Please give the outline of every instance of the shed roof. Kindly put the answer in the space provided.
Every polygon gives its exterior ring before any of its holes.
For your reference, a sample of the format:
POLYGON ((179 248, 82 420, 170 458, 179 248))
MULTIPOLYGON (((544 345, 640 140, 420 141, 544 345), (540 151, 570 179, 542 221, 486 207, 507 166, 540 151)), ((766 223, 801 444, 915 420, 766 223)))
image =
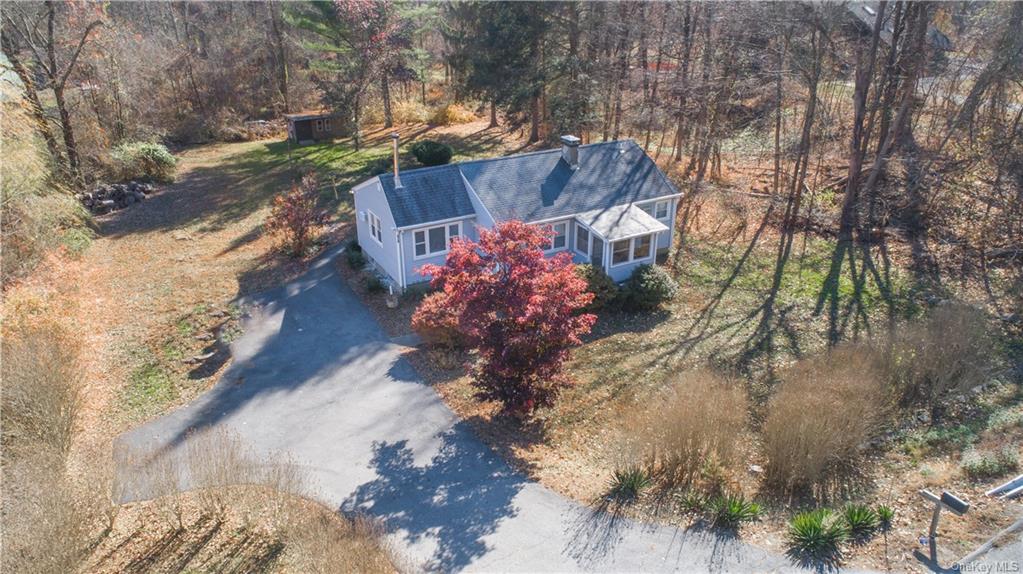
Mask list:
POLYGON ((319 119, 333 117, 337 114, 333 112, 329 111, 310 111, 308 112, 304 112, 288 114, 284 114, 285 118, 291 121, 295 121, 319 119))
POLYGON ((631 204, 627 204, 576 214, 577 218, 606 240, 614 241, 668 230, 668 227, 641 209, 631 204))

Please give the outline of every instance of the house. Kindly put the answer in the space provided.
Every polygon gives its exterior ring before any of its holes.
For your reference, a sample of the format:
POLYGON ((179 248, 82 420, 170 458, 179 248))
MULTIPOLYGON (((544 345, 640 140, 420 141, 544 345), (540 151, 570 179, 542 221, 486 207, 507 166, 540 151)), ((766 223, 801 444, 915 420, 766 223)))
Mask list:
POLYGON ((352 191, 357 217, 358 240, 365 254, 402 289, 414 283, 429 280, 416 271, 426 263, 443 264, 453 237, 478 238, 478 228, 489 228, 501 221, 516 220, 550 227, 555 233, 549 254, 569 251, 577 263, 592 263, 603 268, 616 281, 625 281, 639 264, 654 263, 657 253, 670 248, 674 233, 674 214, 680 194, 651 159, 633 140, 580 145, 578 137, 562 136, 562 148, 404 171, 397 168, 397 133, 394 137, 394 172, 376 176, 355 186, 352 191))
POLYGON ((329 112, 307 112, 303 113, 288 114, 284 116, 287 121, 288 137, 291 142, 300 145, 322 140, 328 140, 345 135, 342 131, 340 122, 336 115, 329 112))

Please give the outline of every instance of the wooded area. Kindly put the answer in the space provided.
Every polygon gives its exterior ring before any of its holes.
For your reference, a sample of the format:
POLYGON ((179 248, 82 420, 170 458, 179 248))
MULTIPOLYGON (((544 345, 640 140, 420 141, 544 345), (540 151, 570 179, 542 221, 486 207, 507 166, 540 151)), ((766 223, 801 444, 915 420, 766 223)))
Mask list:
MULTIPOLYGON (((110 149, 122 142, 155 141, 174 145, 247 138, 246 122, 277 119, 284 113, 316 108, 334 110, 356 137, 365 126, 428 121, 430 108, 457 101, 490 117, 491 126, 528 131, 528 141, 552 141, 564 133, 579 134, 585 142, 631 137, 670 170, 677 184, 688 193, 678 215, 685 224, 706 188, 754 173, 748 192, 770 197, 764 217, 784 232, 776 253, 779 269, 791 255, 795 232, 808 229, 836 235, 839 241, 830 275, 844 273, 884 281, 875 261, 884 253, 878 240, 895 232, 912 245, 914 271, 919 280, 937 281, 942 262, 964 273, 1019 263, 1022 231, 1020 143, 1023 4, 967 2, 790 3, 385 3, 360 0, 290 3, 272 1, 234 3, 21 3, 4 8, 3 47, 9 72, 19 79, 30 120, 45 147, 56 178, 78 187, 107 176, 110 149), (952 251, 939 262, 929 246, 936 241, 952 251)), ((823 293, 820 308, 839 305, 833 293, 823 293)), ((772 316, 774 301, 769 298, 762 309, 765 326, 772 316)), ((1019 279, 1007 287, 1019 297, 1019 279)))

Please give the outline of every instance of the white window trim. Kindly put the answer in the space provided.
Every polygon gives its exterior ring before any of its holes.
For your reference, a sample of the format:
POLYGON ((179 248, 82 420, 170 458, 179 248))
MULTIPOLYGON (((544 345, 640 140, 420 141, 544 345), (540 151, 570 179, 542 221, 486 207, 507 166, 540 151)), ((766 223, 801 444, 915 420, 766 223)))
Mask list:
POLYGON ((665 223, 671 220, 671 199, 663 199, 661 200, 656 200, 639 204, 636 205, 641 208, 641 209, 647 205, 651 206, 651 212, 648 214, 658 220, 665 223), (657 209, 658 205, 666 205, 666 213, 664 217, 660 218, 656 218, 657 209))
POLYGON ((447 254, 450 250, 452 237, 449 232, 450 225, 458 225, 458 237, 464 237, 462 225, 462 221, 458 221, 425 227, 418 228, 411 230, 413 260, 419 260, 431 258, 447 254), (429 252, 429 230, 440 228, 444 229, 445 237, 445 249, 442 251, 429 252), (421 231, 424 233, 425 243, 427 251, 425 255, 416 255, 416 233, 421 231))
POLYGON ((551 248, 545 250, 544 253, 547 254, 555 253, 569 249, 570 230, 569 221, 557 221, 542 225, 550 227, 553 232, 554 227, 560 225, 565 225, 565 230, 564 234, 565 240, 565 246, 559 248, 553 246, 553 242, 554 236, 552 236, 552 244, 551 248))
POLYGON ((637 236, 626 239, 611 241, 608 250, 610 267, 612 268, 653 259, 656 257, 656 233, 650 233, 637 236), (650 253, 645 257, 636 259, 633 257, 635 249, 635 244, 636 240, 645 237, 650 237, 650 253), (614 244, 624 241, 629 241, 628 256, 628 260, 618 263, 614 263, 614 244))
POLYGON ((383 246, 382 237, 382 224, 380 218, 376 216, 376 214, 370 210, 367 210, 367 217, 371 237, 381 246, 383 246), (374 220, 376 224, 376 233, 374 233, 374 220), (380 237, 377 237, 378 233, 380 237))

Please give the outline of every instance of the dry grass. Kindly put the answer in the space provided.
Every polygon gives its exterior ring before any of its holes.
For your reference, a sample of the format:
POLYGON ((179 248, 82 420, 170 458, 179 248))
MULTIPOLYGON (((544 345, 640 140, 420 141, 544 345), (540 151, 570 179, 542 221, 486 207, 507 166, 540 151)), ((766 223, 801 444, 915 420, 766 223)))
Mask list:
POLYGON ((63 326, 49 319, 29 316, 13 316, 9 314, 5 318, 2 340, 3 409, 2 446, 3 488, 2 505, 2 570, 6 572, 66 572, 73 568, 85 548, 96 517, 95 496, 82 496, 65 471, 66 458, 71 445, 80 405, 79 389, 83 379, 79 360, 80 344, 63 326))
POLYGON ((239 437, 221 428, 190 434, 177 453, 145 454, 148 449, 118 453, 132 469, 115 487, 121 495, 133 499, 153 499, 138 509, 128 506, 129 514, 143 513, 161 522, 164 534, 133 545, 127 550, 120 549, 118 539, 139 535, 121 523, 120 532, 104 542, 105 551, 97 551, 90 559, 95 570, 116 571, 143 558, 154 566, 153 571, 175 571, 192 568, 237 571, 334 572, 340 571, 394 572, 390 550, 382 540, 380 527, 364 518, 346 518, 309 500, 310 484, 301 469, 290 461, 262 457, 247 447, 239 437), (225 536, 219 531, 239 531, 243 535, 225 536), (211 524, 217 525, 214 532, 206 532, 211 524), (175 544, 166 544, 167 537, 175 539, 175 544))
POLYGON ((769 405, 763 428, 763 451, 767 458, 765 478, 768 485, 782 493, 822 486, 829 479, 834 479, 838 471, 855 463, 861 446, 877 431, 887 409, 887 397, 883 372, 873 352, 861 347, 847 346, 838 348, 821 357, 800 361, 781 375, 782 383, 769 405))
POLYGON ((625 416, 629 423, 627 448, 630 452, 641 453, 643 464, 659 482, 668 487, 689 485, 699 477, 718 477, 729 472, 740 457, 740 437, 744 434, 748 414, 746 392, 739 386, 708 371, 697 371, 676 376, 666 383, 667 391, 653 399, 636 413, 625 416))
POLYGON ((950 394, 961 393, 986 382, 993 371, 993 342, 983 311, 969 305, 958 303, 946 303, 936 308, 923 320, 905 325, 894 333, 886 359, 888 372, 904 404, 925 403, 935 407, 950 394))

